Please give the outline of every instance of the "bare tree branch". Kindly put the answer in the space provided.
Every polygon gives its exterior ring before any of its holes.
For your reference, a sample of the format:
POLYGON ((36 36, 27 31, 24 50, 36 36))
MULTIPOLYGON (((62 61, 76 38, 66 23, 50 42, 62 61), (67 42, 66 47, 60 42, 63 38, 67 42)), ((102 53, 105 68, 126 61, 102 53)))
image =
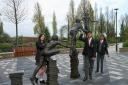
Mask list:
POLYGON ((4 14, 9 20, 10 21, 15 24, 16 24, 16 20, 17 22, 17 24, 22 22, 25 18, 26 12, 24 7, 23 6, 23 1, 25 0, 5 0, 4 2, 6 6, 4 10, 3 11, 4 14))

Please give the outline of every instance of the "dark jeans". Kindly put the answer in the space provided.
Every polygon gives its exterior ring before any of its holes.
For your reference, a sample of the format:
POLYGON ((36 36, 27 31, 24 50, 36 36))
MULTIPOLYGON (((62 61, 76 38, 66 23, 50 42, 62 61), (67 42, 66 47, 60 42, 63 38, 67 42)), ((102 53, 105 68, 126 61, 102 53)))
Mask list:
POLYGON ((104 55, 102 55, 98 53, 97 55, 97 69, 96 69, 96 72, 99 72, 99 65, 101 65, 101 68, 100 68, 102 73, 103 72, 103 61, 104 61, 104 55), (101 63, 101 64, 100 64, 101 63))
POLYGON ((87 76, 92 77, 92 75, 94 64, 94 60, 91 60, 93 59, 88 56, 85 56, 85 77, 87 78, 89 77, 87 76))

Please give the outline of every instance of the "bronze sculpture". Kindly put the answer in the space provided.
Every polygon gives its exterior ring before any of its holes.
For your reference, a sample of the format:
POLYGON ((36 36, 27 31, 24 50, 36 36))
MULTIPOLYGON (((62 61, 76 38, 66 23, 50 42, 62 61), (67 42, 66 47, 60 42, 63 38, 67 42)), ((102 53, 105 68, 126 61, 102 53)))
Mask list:
POLYGON ((71 29, 70 31, 71 41, 70 53, 69 53, 71 65, 70 64, 71 68, 71 71, 70 78, 79 78, 80 75, 78 71, 79 60, 78 59, 78 52, 76 48, 76 36, 79 31, 87 32, 85 31, 87 30, 83 29, 83 27, 79 19, 76 19, 76 23, 74 25, 71 29))
MULTIPOLYGON (((47 76, 48 76, 48 79, 47 79, 47 85, 51 85, 49 81, 50 80, 50 74, 49 74, 49 65, 50 65, 50 62, 55 62, 50 58, 51 56, 58 54, 60 51, 58 49, 55 49, 55 48, 57 45, 60 45, 65 47, 69 47, 64 45, 60 41, 58 41, 58 36, 55 35, 52 38, 52 40, 46 46, 44 49, 41 53, 42 56, 44 56, 47 59, 44 61, 42 63, 36 67, 31 78, 30 78, 32 84, 35 85, 35 78, 38 71, 39 71, 39 70, 43 65, 47 64, 47 76)), ((57 85, 57 79, 56 79, 56 83, 55 83, 57 85)), ((56 75, 57 75, 57 72, 56 75)), ((56 66, 55 66, 56 67, 56 66)), ((56 68, 57 69, 57 68, 56 68)), ((53 84, 52 85, 53 85, 53 84)))

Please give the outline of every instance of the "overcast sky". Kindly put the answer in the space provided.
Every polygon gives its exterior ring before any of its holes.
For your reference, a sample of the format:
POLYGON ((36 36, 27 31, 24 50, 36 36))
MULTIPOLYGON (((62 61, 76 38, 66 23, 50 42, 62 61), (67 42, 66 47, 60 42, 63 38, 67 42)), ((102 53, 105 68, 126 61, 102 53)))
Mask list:
MULTIPOLYGON (((40 6, 41 4, 42 9, 42 13, 45 17, 45 22, 47 26, 48 26, 51 33, 52 33, 52 16, 54 11, 55 11, 57 19, 58 28, 59 28, 63 25, 67 24, 66 17, 69 7, 70 0, 25 0, 25 6, 27 10, 27 16, 24 22, 20 24, 19 25, 19 35, 28 36, 34 36, 33 28, 34 24, 35 23, 32 23, 33 12, 34 10, 34 6, 36 2, 39 2, 40 6)), ((104 10, 105 10, 108 5, 109 9, 119 8, 118 15, 118 24, 119 22, 119 18, 122 14, 123 15, 128 12, 127 0, 90 0, 91 3, 94 8, 95 3, 97 3, 98 7, 98 8, 102 8, 104 12, 104 10)), ((2 16, 1 19, 4 23, 4 31, 10 35, 13 36, 15 36, 15 28, 14 24, 10 23, 9 21, 8 23, 8 19, 2 16)), ((79 3, 80 3, 81 0, 74 0, 75 4, 75 8, 77 8, 79 3)), ((3 9, 3 5, 2 0, 0 0, 0 9, 3 9)), ((1 10, 0 12, 2 13, 1 10)), ((119 25, 118 28, 119 30, 119 25)))

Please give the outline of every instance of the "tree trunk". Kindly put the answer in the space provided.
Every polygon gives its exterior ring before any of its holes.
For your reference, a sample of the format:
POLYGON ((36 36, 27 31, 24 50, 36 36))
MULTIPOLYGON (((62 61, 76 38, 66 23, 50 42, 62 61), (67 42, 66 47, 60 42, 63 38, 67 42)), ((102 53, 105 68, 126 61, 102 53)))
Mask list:
POLYGON ((76 49, 76 36, 74 36, 73 38, 72 36, 71 42, 70 55, 69 54, 70 58, 70 62, 71 70, 70 78, 77 79, 75 78, 79 78, 80 75, 78 69, 79 62, 78 57, 78 51, 76 49))
POLYGON ((16 22, 15 26, 16 24, 16 47, 18 47, 18 24, 16 22))
POLYGON ((16 32, 16 47, 18 47, 18 24, 17 13, 16 6, 14 2, 14 8, 15 16, 14 14, 15 20, 16 32))
POLYGON ((70 61, 71 71, 70 78, 79 78, 80 75, 78 69, 79 62, 78 58, 78 54, 77 49, 74 53, 73 51, 72 54, 70 56, 70 61))

